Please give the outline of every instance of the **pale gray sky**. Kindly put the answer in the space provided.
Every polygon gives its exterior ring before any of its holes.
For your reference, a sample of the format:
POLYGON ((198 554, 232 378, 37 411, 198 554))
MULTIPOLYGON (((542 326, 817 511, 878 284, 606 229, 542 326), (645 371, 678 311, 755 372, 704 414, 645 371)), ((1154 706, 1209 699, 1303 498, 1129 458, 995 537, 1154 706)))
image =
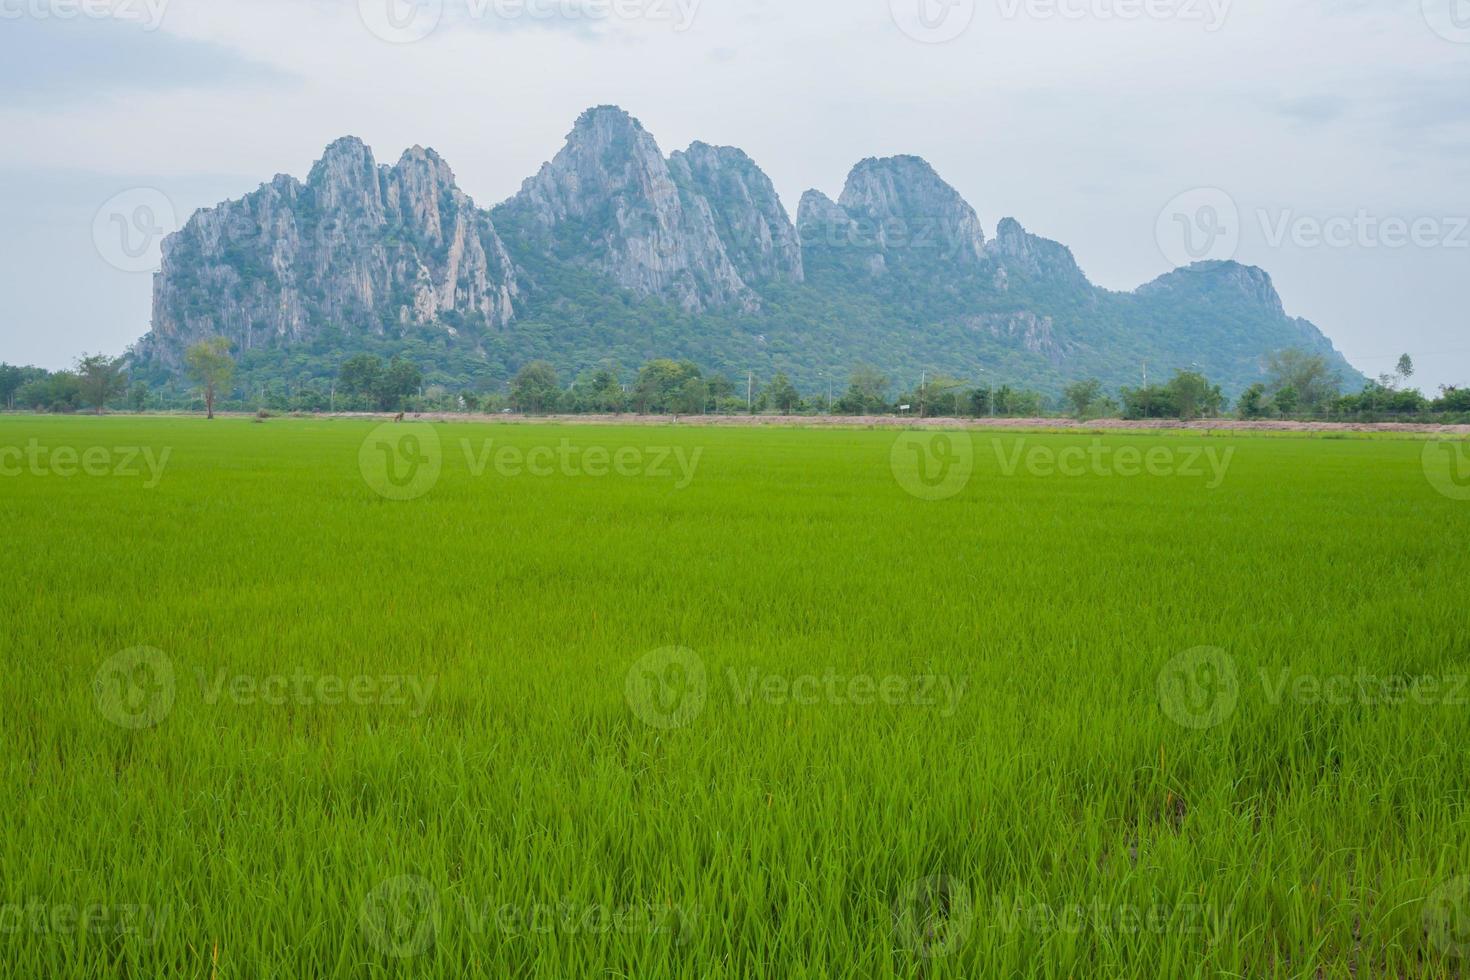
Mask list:
POLYGON ((790 210, 809 186, 836 195, 850 166, 867 155, 921 154, 976 207, 989 235, 1003 216, 1069 245, 1095 283, 1128 290, 1192 256, 1184 246, 1262 266, 1272 274, 1290 312, 1313 320, 1369 375, 1388 370, 1401 351, 1415 353, 1422 388, 1470 381, 1470 0, 0 0, 0 211, 7 219, 0 240, 0 360, 64 367, 81 351, 119 352, 147 330, 158 230, 283 172, 302 176, 332 138, 357 134, 389 163, 415 142, 439 149, 479 204, 500 202, 557 150, 580 110, 615 102, 639 117, 668 153, 696 139, 742 147, 773 177, 790 210))

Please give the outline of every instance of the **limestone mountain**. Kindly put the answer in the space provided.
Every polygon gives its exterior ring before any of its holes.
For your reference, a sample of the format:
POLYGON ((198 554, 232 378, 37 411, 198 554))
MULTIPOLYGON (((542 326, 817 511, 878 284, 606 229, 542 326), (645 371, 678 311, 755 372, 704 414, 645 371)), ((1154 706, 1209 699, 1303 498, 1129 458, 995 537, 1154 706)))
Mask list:
POLYGON ((213 334, 232 340, 245 377, 330 377, 345 356, 363 350, 410 357, 436 382, 471 388, 494 388, 531 359, 548 359, 567 377, 611 361, 630 371, 652 357, 681 357, 732 376, 784 372, 808 389, 865 362, 908 385, 924 370, 1057 393, 1070 380, 1096 376, 1110 386, 1136 383, 1146 361, 1157 378, 1176 368, 1197 367, 1234 394, 1261 377, 1268 353, 1295 346, 1326 354, 1349 383, 1361 378, 1314 325, 1288 316, 1266 272, 1231 262, 1196 264, 1125 294, 1093 286, 1067 248, 1004 218, 989 241, 972 206, 920 157, 869 158, 853 167, 837 200, 813 189, 803 196, 793 224, 769 177, 742 150, 699 143, 667 156, 640 123, 621 109, 605 105, 582 114, 560 150, 507 201, 486 211, 460 192, 448 165, 431 150, 412 148, 392 167, 378 165, 363 142, 349 138, 332 144, 303 183, 282 175, 245 197, 196 214, 167 242, 155 286, 153 329, 135 351, 135 370, 162 378, 176 372, 186 345, 213 334))
POLYGON ((522 249, 538 249, 557 259, 594 270, 639 295, 665 298, 690 313, 727 305, 750 311, 760 308, 759 298, 742 276, 720 235, 720 225, 730 228, 731 214, 718 221, 716 207, 699 189, 722 178, 721 157, 698 152, 693 163, 683 156, 671 167, 651 135, 633 118, 616 107, 598 107, 581 115, 561 151, 526 183, 518 195, 495 210, 498 218, 515 231, 522 249))
POLYGON ((196 213, 181 231, 164 240, 162 271, 155 277, 153 329, 140 348, 140 356, 176 366, 185 346, 213 334, 228 337, 243 350, 287 347, 311 339, 328 325, 388 338, 430 324, 450 334, 477 334, 505 326, 512 319, 519 290, 513 264, 488 215, 457 188, 452 170, 435 152, 414 146, 392 167, 377 165, 370 150, 358 139, 344 138, 330 145, 303 183, 281 175, 244 198, 196 213))
POLYGON ((998 225, 996 238, 987 245, 988 254, 995 265, 998 277, 997 288, 1007 290, 1013 276, 1031 283, 1046 283, 1057 289, 1087 296, 1093 289, 1068 248, 1062 244, 1028 233, 1015 218, 1005 218, 998 225))
POLYGON ((743 151, 732 147, 718 147, 695 141, 686 151, 672 153, 669 163, 677 184, 693 199, 703 201, 710 209, 721 244, 743 281, 752 286, 781 281, 799 283, 804 277, 801 241, 769 177, 743 151))

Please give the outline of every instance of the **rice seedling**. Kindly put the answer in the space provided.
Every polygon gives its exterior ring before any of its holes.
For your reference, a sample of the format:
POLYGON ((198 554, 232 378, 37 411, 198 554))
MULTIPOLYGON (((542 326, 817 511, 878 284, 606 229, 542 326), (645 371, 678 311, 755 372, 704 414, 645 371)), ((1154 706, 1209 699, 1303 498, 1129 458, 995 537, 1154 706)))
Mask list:
POLYGON ((11 977, 1448 977, 1464 975, 1470 951, 1469 622, 1470 508, 1458 446, 1406 439, 1316 439, 1192 433, 967 433, 393 424, 289 419, 74 419, 0 418, 0 507, 8 544, 0 766, 0 964, 11 977))

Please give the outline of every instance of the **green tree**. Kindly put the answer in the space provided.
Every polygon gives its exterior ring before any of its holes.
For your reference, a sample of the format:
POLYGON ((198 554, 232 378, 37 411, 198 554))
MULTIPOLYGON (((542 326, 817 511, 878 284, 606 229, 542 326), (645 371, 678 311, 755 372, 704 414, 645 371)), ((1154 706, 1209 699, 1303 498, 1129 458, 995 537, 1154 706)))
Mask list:
POLYGON ((584 385, 579 385, 580 393, 585 408, 593 412, 619 414, 626 409, 626 397, 623 390, 618 369, 615 365, 607 364, 593 372, 584 385))
POLYGON ((800 407, 802 397, 784 372, 778 372, 764 390, 764 394, 769 404, 785 416, 800 407))
POLYGON ((1068 385, 1064 390, 1063 395, 1065 401, 1071 409, 1074 416, 1079 419, 1085 418, 1088 414, 1090 408, 1100 397, 1102 393, 1102 383, 1096 379, 1089 379, 1068 385))
POLYGON ((1247 389, 1241 396, 1237 406, 1237 414, 1242 419, 1255 419, 1263 417, 1267 412, 1265 384, 1257 383, 1247 389))
POLYGON ((71 412, 83 407, 85 399, 81 378, 73 372, 63 371, 52 373, 36 368, 14 395, 15 403, 25 408, 54 412, 71 412))
POLYGON ((1186 420, 1216 415, 1224 408, 1224 397, 1220 387, 1211 385, 1202 374, 1192 371, 1178 371, 1165 387, 1178 418, 1186 420))
POLYGON ((126 382, 122 359, 101 354, 83 355, 76 363, 76 372, 81 380, 84 396, 88 404, 100 415, 109 399, 124 390, 126 382))
POLYGON ((1029 390, 1008 391, 1005 401, 1007 406, 1006 414, 1013 417, 1020 417, 1037 418, 1043 414, 1044 406, 1044 400, 1040 393, 1029 390))
POLYGON ((1441 386, 1441 397, 1435 401, 1433 405, 1434 410, 1440 412, 1470 413, 1470 388, 1460 388, 1453 386, 1441 386))
POLYGON ((677 362, 670 359, 656 359, 645 364, 640 370, 634 389, 633 402, 640 413, 663 413, 676 410, 676 402, 690 379, 702 379, 702 372, 694 363, 686 360, 677 362))
POLYGON ((379 409, 383 411, 399 411, 403 406, 404 400, 416 393, 422 383, 422 373, 416 365, 408 361, 395 357, 390 363, 373 389, 379 409))
POLYGON ((16 396, 22 386, 31 381, 46 374, 42 369, 21 367, 0 362, 0 400, 7 408, 14 409, 16 402, 16 396))
POLYGON ((736 388, 734 382, 722 373, 716 373, 706 379, 706 386, 710 402, 717 405, 736 396, 736 388))
POLYGON ((236 364, 230 354, 230 343, 225 337, 215 337, 190 346, 184 356, 187 373, 203 388, 207 411, 207 418, 214 419, 214 407, 218 392, 227 389, 235 372, 236 364))
POLYGON ((961 391, 964 383, 959 379, 943 374, 936 374, 924 378, 913 400, 919 407, 921 416, 934 417, 956 417, 962 414, 961 407, 962 402, 961 391))
POLYGON ((1128 419, 1156 419, 1179 418, 1180 412, 1172 393, 1166 386, 1153 385, 1145 387, 1120 389, 1123 402, 1124 417, 1128 419))
POLYGON ((685 382, 675 400, 676 406, 676 411, 684 414, 699 415, 704 414, 708 408, 709 393, 707 384, 701 378, 689 378, 685 382))
POLYGON ((128 405, 131 410, 138 413, 143 412, 146 408, 150 391, 149 384, 145 381, 140 380, 133 383, 128 389, 127 398, 128 405))
POLYGON ((1408 353, 1404 353, 1399 359, 1396 366, 1396 374, 1401 383, 1407 384, 1415 373, 1415 367, 1412 358, 1408 353))
POLYGON ((1294 393, 1291 411, 1300 410, 1309 414, 1323 411, 1339 395, 1341 380, 1332 369, 1326 357, 1292 348, 1269 355, 1267 367, 1268 390, 1281 408, 1279 393, 1289 387, 1294 393))
POLYGON ((888 409, 887 393, 890 385, 889 378, 871 365, 859 364, 853 368, 850 374, 848 391, 837 401, 836 409, 840 414, 859 415, 879 414, 888 409))
POLYGON ((338 377, 340 389, 347 395, 367 400, 376 400, 385 371, 384 364, 380 358, 373 354, 363 353, 351 357, 340 366, 338 377))
POLYGON ((531 361, 522 367, 511 382, 510 397, 512 407, 521 412, 536 414, 553 410, 556 406, 560 395, 560 385, 555 368, 547 361, 531 361))
POLYGON ((1300 406, 1301 399, 1296 389, 1289 385, 1280 389, 1273 395, 1273 401, 1279 414, 1284 417, 1294 414, 1300 406))

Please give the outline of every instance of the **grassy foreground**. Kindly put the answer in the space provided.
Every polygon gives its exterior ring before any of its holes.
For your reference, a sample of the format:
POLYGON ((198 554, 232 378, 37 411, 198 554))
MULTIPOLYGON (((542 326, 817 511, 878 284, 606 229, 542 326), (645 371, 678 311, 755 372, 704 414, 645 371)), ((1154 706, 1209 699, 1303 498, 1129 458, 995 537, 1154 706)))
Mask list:
POLYGON ((0 975, 22 977, 1450 977, 1470 974, 1470 549, 1470 494, 1451 448, 1418 441, 1149 434, 1053 435, 462 425, 376 427, 368 421, 0 418, 0 513, 5 531, 4 684, 0 686, 0 975))

